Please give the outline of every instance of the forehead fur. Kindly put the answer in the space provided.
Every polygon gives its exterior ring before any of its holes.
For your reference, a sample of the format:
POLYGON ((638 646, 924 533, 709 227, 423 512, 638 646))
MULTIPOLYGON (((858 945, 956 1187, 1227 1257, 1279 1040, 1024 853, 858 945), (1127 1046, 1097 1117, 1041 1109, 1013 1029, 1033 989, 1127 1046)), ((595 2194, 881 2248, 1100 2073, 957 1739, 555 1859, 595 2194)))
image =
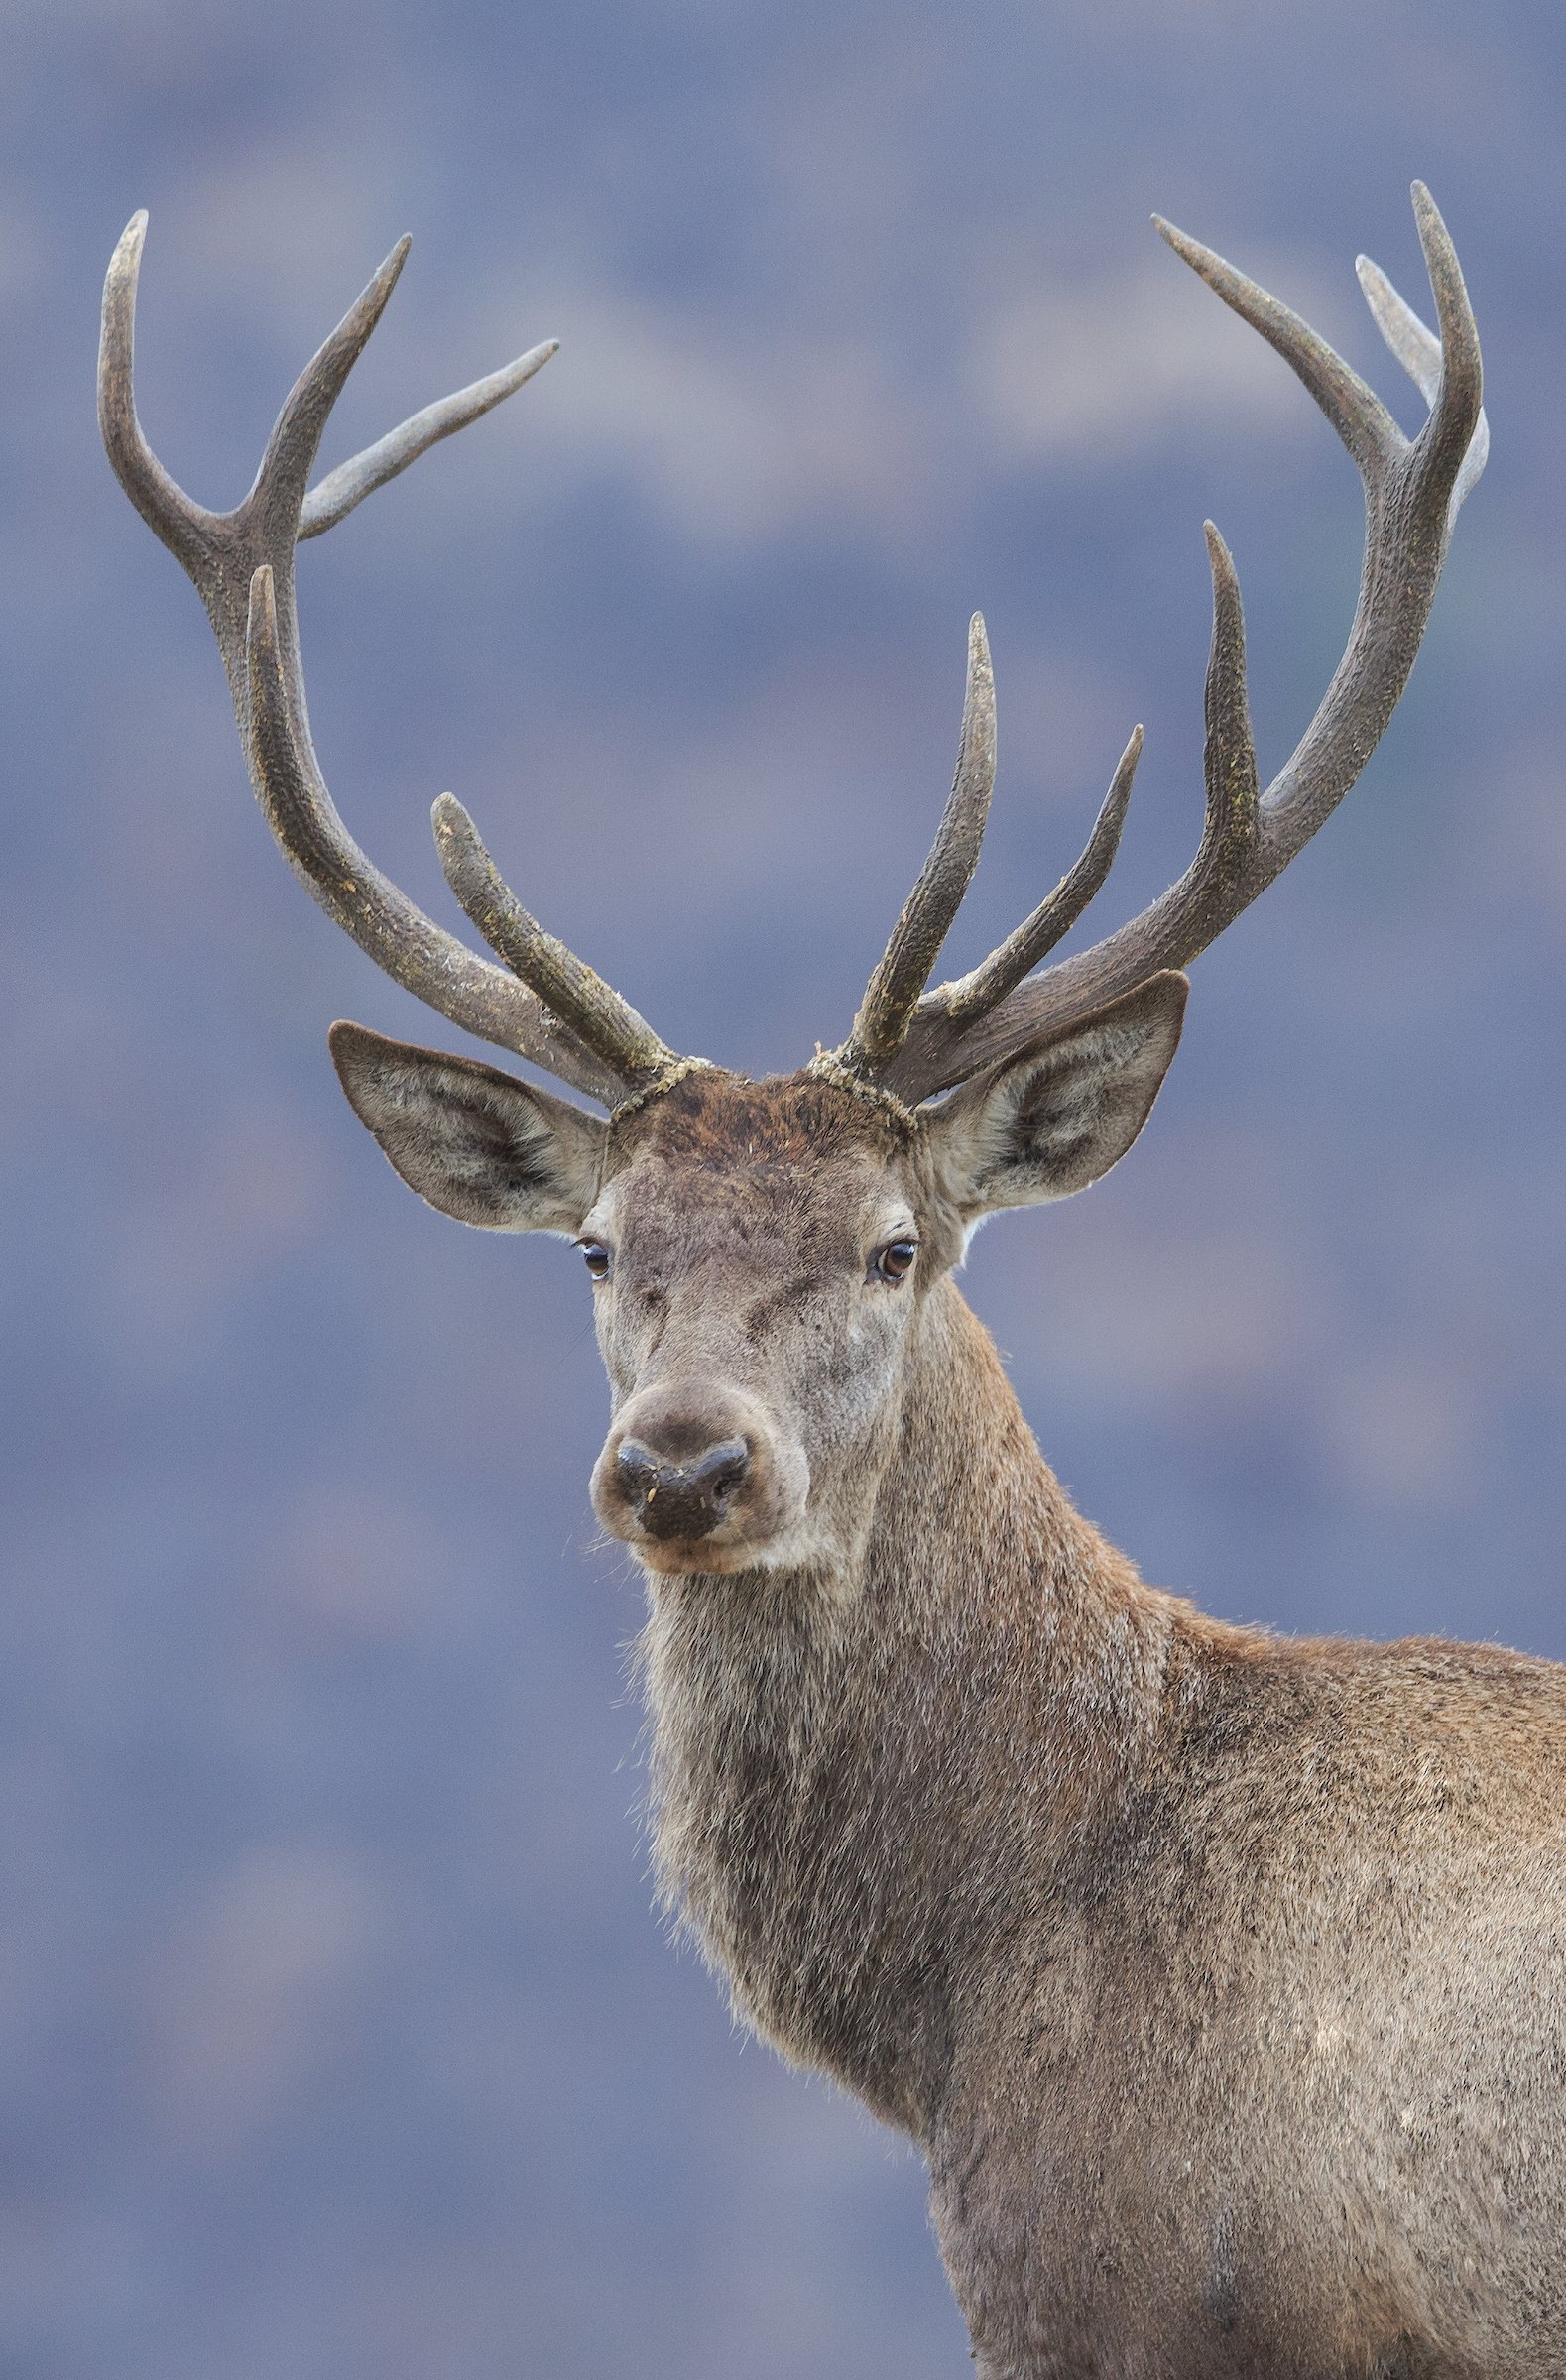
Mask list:
POLYGON ((837 1266, 864 1253, 858 1243, 878 1187, 909 1209, 924 1248, 920 1278, 926 1286, 960 1254, 961 1232, 935 1194, 927 1138, 893 1109, 803 1073, 757 1082, 716 1069, 701 1069, 613 1125, 606 1173, 629 1194, 618 1215, 621 1254, 663 1264, 725 1245, 759 1247, 758 1234, 772 1238, 795 1264, 837 1266))
POLYGON ((691 1167, 726 1170, 734 1164, 817 1165, 835 1158, 860 1156, 883 1162, 908 1150, 912 1136, 892 1111, 804 1073, 758 1082, 717 1069, 700 1069, 614 1127, 614 1152, 623 1164, 649 1155, 691 1167))

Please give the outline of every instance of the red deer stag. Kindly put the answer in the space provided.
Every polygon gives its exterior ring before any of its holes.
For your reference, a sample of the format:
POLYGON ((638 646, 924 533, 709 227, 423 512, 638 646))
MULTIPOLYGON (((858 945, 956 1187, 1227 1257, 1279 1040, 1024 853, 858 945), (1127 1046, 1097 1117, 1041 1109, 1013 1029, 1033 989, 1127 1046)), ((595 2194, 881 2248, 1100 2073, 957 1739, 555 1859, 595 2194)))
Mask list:
POLYGON ((1321 2380, 1566 2372, 1566 1670, 1486 1647, 1277 1640, 1156 1592, 1070 1507, 951 1275, 984 1214, 1069 1195, 1102 1175, 1136 1140, 1178 1043, 1190 963, 1287 864, 1356 780, 1409 677, 1458 505, 1485 459, 1479 347, 1456 257, 1433 203, 1414 187, 1440 339, 1362 262, 1370 308, 1431 410, 1411 443, 1370 390, 1300 319, 1216 255, 1163 224, 1167 242, 1298 373, 1359 465, 1369 518, 1360 600, 1345 654, 1297 750, 1260 792, 1247 709, 1241 605, 1228 551, 1208 528, 1216 614, 1206 699, 1206 828, 1188 873, 1129 925, 1035 974, 1105 879, 1122 829, 1141 738, 1132 737, 1083 857, 1024 924, 969 976, 924 989, 976 862, 994 774, 994 696, 983 623, 973 621, 957 779, 928 859, 843 1044, 788 1078, 758 1082, 675 1052, 515 900, 455 799, 434 804, 435 841, 455 898, 505 966, 490 965, 422 914, 348 837, 309 741, 296 618, 294 548, 527 377, 547 348, 408 422, 305 493, 325 417, 401 271, 400 246, 297 383, 245 503, 221 517, 192 504, 153 458, 133 412, 133 314, 145 217, 127 229, 106 281, 100 390, 102 432, 126 493, 196 583, 219 639, 257 796, 294 872, 382 968, 458 1025, 554 1073, 609 1111, 600 1119, 488 1066, 334 1025, 330 1045, 348 1099, 402 1176, 433 1206, 472 1225, 571 1234, 590 1272, 614 1417, 591 1481, 598 1517, 645 1565, 658 1874, 757 2031, 790 2058, 828 2073, 925 2153, 941 2249, 988 2380, 1066 2375, 1321 2380))

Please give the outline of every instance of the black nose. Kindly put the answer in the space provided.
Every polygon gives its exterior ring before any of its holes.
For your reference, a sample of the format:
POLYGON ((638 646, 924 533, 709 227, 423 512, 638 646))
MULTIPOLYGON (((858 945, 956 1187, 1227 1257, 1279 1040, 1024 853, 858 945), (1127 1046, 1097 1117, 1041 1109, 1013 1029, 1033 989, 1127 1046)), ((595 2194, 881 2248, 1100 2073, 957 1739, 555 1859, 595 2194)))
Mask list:
POLYGON ((725 1516, 730 1497, 743 1480, 751 1459, 745 1440, 736 1437, 711 1446, 687 1463, 677 1463, 659 1456, 635 1438, 626 1438, 619 1449, 617 1461, 622 1486, 642 1528, 655 1539, 698 1539, 710 1533, 725 1516))

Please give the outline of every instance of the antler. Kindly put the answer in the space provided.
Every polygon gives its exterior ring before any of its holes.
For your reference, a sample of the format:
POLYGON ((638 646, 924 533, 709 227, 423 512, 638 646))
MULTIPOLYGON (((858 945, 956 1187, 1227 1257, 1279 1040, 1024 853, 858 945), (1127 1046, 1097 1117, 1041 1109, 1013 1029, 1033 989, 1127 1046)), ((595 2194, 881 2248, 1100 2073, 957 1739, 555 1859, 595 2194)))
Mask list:
POLYGON ((1218 256, 1155 216, 1167 243, 1290 363, 1349 448, 1363 479, 1368 523, 1359 602, 1345 653, 1305 736, 1265 792, 1260 794, 1245 684, 1244 629, 1238 585, 1228 550, 1211 523, 1205 527, 1214 587, 1214 631, 1206 690, 1206 820, 1199 848, 1187 874, 1139 916, 1091 948, 1024 982, 1028 970, 1064 935, 1103 881, 1115 855, 1142 738, 1133 734, 1084 856, 1032 917, 972 974, 917 997, 976 864, 994 766, 993 686, 981 621, 970 632, 969 693, 956 782, 932 851, 842 1049, 819 1061, 912 1104, 960 1082, 1028 1042, 1078 1021, 1161 970, 1187 966, 1278 875, 1354 784, 1388 721, 1414 663, 1458 508, 1482 470, 1489 450, 1477 333, 1453 245, 1425 187, 1415 182, 1412 203, 1441 328, 1433 335, 1369 260, 1359 259, 1359 278, 1378 325, 1431 408, 1417 440, 1408 441, 1372 391, 1301 319, 1218 256))
MULTIPOLYGON (((1418 649, 1456 515, 1488 455, 1478 339, 1455 254, 1428 192, 1416 182, 1412 200, 1441 329, 1431 333, 1367 258, 1357 266, 1374 318, 1431 409, 1420 437, 1408 442, 1370 389, 1300 319, 1222 259, 1155 217, 1167 242, 1290 363, 1344 439, 1364 481, 1368 527, 1359 601, 1347 648, 1306 735, 1264 794, 1260 790, 1246 697, 1243 618, 1232 559, 1211 523, 1206 531, 1214 587, 1214 631, 1206 693, 1206 817, 1199 850, 1184 877, 1138 917, 1087 951, 1030 977, 1100 889, 1118 848, 1143 736, 1134 731, 1083 856, 1044 902, 976 971, 927 993, 922 989, 974 873, 996 770, 994 688, 983 619, 970 623, 968 684, 956 777, 931 853, 871 981, 847 1043, 815 1065, 913 1103, 960 1082, 1029 1041, 1060 1031, 1164 969, 1186 966, 1272 881, 1354 784, 1399 698, 1418 649)), ((150 451, 135 413, 133 386, 135 296, 147 216, 139 213, 121 238, 105 282, 98 406, 106 448, 127 495, 196 584, 218 639, 257 797, 291 866, 319 903, 392 977, 464 1029, 532 1060, 612 1107, 666 1083, 688 1068, 618 994, 538 925, 505 887, 461 804, 443 794, 432 812, 440 863, 461 905, 507 966, 493 967, 432 922, 359 851, 332 805, 309 736, 295 601, 294 554, 298 540, 323 533, 425 450, 503 401, 556 352, 552 341, 418 415, 305 492, 330 408, 384 308, 410 248, 403 240, 297 382, 280 415, 250 495, 230 514, 210 514, 182 493, 150 451)))
POLYGON ((295 385, 281 412, 250 495, 230 514, 212 514, 191 501, 163 469, 142 432, 133 402, 135 303, 147 214, 133 218, 115 252, 105 283, 98 384, 100 426, 111 463, 131 501, 195 583, 218 639, 257 798, 290 865, 324 910, 393 978, 464 1029, 538 1064, 611 1107, 657 1083, 675 1058, 618 995, 532 923, 501 883, 460 806, 445 795, 436 806, 437 845, 459 898, 512 972, 491 965, 429 919, 358 849, 331 802, 310 739, 295 599, 294 557, 297 540, 322 534, 434 443, 481 416, 531 378, 557 349, 552 340, 422 412, 305 491, 330 410, 394 289, 411 244, 402 240, 295 385))

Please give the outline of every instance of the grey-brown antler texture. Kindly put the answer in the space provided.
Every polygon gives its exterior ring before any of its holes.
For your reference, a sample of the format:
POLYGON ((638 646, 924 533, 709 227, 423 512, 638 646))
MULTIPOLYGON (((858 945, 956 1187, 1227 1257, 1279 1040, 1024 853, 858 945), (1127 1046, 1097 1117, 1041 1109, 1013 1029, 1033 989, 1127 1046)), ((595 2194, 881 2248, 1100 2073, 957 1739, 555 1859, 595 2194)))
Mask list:
MULTIPOLYGON (((426 917, 364 854, 343 826, 321 774, 309 733, 295 596, 295 546, 300 539, 322 534, 438 440, 473 421, 526 382, 556 350, 552 340, 420 414, 306 490, 329 411, 390 298, 411 244, 402 240, 299 379, 282 408, 251 492, 233 512, 215 515, 191 501, 164 469, 142 433, 134 403, 134 338, 137 284, 147 222, 144 211, 132 219, 111 260, 104 291, 98 382, 100 427, 111 462, 130 500, 193 580, 218 639, 256 796, 290 865, 321 906, 392 977, 461 1028, 540 1065, 610 1107, 656 1080, 672 1056, 618 995, 527 919, 535 942, 511 933, 512 913, 527 918, 508 892, 497 905, 508 969, 493 966, 426 917)), ((484 915, 463 899, 484 932, 484 915)))
MULTIPOLYGON (((1206 692, 1206 817, 1199 849, 1184 877, 1138 917, 1083 953, 1031 975, 1100 889, 1116 854, 1142 741, 1134 731, 1084 854, 1058 887, 981 967, 928 993, 923 988, 976 867, 996 771, 994 686, 982 618, 971 622, 967 696, 955 783, 928 860, 868 988, 849 1040, 818 1067, 911 1105, 1081 1019, 1161 970, 1186 966, 1272 881, 1353 785, 1391 715, 1416 655, 1457 510, 1488 454, 1478 338, 1453 247, 1428 192, 1416 182, 1412 198, 1440 326, 1431 333, 1369 259, 1358 260, 1363 289, 1380 329, 1431 408, 1419 437, 1407 441, 1372 391, 1298 317, 1217 255, 1157 219, 1163 237, 1296 371, 1353 454, 1364 484, 1368 522, 1359 601, 1346 652, 1304 738, 1264 793, 1260 788, 1246 698, 1244 625, 1231 556, 1209 523, 1215 622, 1206 692)), ((507 965, 497 969, 433 923, 358 849, 332 805, 310 742, 295 602, 294 547, 330 527, 428 448, 511 395, 556 350, 553 341, 421 413, 306 491, 328 413, 395 287, 410 243, 401 242, 290 392, 248 497, 230 514, 208 513, 181 492, 150 450, 135 414, 133 379, 136 288, 147 217, 139 213, 119 243, 105 285, 99 370, 99 417, 109 458, 134 504, 193 579, 218 638, 257 797, 288 860, 318 902, 396 980, 464 1029, 539 1064, 612 1107, 675 1078, 686 1066, 606 983, 538 925, 504 885, 461 804, 443 794, 433 813, 440 862, 463 908, 507 965)))
POLYGON ((1454 249, 1433 201, 1419 182, 1412 202, 1436 305, 1440 337, 1429 331, 1369 260, 1359 260, 1360 280, 1383 336, 1417 383, 1431 411, 1417 439, 1407 440, 1371 389, 1294 313, 1209 249, 1153 218, 1167 243, 1285 358, 1336 428, 1360 470, 1368 514, 1360 596, 1346 651, 1301 742, 1265 790, 1261 792, 1246 697, 1244 628, 1237 578, 1226 545, 1210 523, 1206 532, 1214 587, 1214 631, 1206 690, 1206 819, 1199 849, 1184 877, 1133 920, 1091 948, 1023 981, 1091 899, 1112 863, 1131 789, 1142 730, 1135 732, 1084 855, 1054 893, 979 970, 918 997, 914 953, 927 974, 977 861, 990 776, 980 793, 969 763, 969 717, 976 712, 973 649, 982 653, 987 769, 994 774, 993 689, 981 623, 970 654, 969 704, 956 784, 929 860, 879 966, 852 1034, 840 1050, 819 1062, 912 1106, 1037 1039, 1064 1029, 1165 969, 1184 968, 1284 869, 1356 781, 1392 713, 1418 652, 1457 509, 1483 468, 1488 442, 1477 332, 1454 249))

